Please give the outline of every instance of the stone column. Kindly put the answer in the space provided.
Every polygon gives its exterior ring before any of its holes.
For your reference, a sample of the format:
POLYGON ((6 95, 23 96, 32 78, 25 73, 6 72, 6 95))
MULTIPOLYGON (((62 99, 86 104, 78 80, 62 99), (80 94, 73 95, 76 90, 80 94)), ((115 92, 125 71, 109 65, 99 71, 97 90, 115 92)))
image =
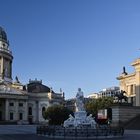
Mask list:
POLYGON ((12 78, 12 61, 10 61, 10 72, 9 77, 12 78))
POLYGON ((18 121, 19 119, 19 111, 18 113, 19 104, 18 100, 15 100, 15 105, 14 103, 15 111, 14 116, 14 120, 18 121))
POLYGON ((26 99, 25 102, 25 107, 24 114, 25 112, 24 117, 23 119, 26 121, 28 121, 28 103, 26 99))
POLYGON ((1 76, 3 80, 4 78, 4 72, 3 74, 4 70, 4 60, 2 56, 1 59, 1 76))
POLYGON ((7 98, 5 101, 5 120, 8 121, 9 119, 9 100, 7 98))
POLYGON ((128 92, 128 96, 132 95, 131 94, 131 85, 129 85, 127 90, 128 92))
POLYGON ((40 102, 36 101, 36 122, 39 122, 39 103, 40 102))
POLYGON ((140 106, 140 71, 137 71, 136 74, 136 82, 137 80, 136 85, 136 106, 140 106))

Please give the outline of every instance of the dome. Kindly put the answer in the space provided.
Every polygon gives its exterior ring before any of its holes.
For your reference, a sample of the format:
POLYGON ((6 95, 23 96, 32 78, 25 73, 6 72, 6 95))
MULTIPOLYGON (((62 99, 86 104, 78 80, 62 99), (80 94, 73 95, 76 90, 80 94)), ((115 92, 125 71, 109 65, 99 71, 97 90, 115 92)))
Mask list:
POLYGON ((6 33, 2 27, 0 27, 0 40, 7 42, 7 37, 6 33))

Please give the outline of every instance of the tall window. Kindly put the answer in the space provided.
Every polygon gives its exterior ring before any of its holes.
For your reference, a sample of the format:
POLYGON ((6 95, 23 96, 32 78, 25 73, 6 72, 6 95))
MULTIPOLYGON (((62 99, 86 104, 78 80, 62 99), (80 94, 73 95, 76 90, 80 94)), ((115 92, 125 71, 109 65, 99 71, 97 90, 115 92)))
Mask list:
POLYGON ((28 115, 32 115, 32 107, 29 107, 28 110, 28 115))
POLYGON ((19 120, 23 120, 23 113, 19 113, 19 120))
POLYGON ((133 88, 133 94, 136 94, 136 85, 134 83, 133 88))
POLYGON ((12 111, 10 114, 10 120, 13 120, 13 117, 14 115, 12 111))
POLYGON ((129 87, 131 88, 130 91, 131 89, 130 95, 136 94, 135 93, 135 86, 136 88, 135 84, 134 84, 129 87))
POLYGON ((46 109, 45 107, 42 107, 42 115, 44 118, 44 114, 46 109))

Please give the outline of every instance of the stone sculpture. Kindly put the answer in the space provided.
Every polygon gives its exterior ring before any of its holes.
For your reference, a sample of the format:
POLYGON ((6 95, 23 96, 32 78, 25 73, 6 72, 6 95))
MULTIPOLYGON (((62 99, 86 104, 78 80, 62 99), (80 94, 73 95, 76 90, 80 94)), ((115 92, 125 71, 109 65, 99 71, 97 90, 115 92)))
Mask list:
POLYGON ((96 124, 95 120, 93 118, 91 113, 88 117, 87 114, 86 110, 85 112, 84 103, 84 96, 82 90, 81 92, 81 88, 78 88, 78 91, 76 95, 76 100, 75 104, 76 108, 76 111, 73 118, 72 114, 71 116, 70 114, 68 119, 64 121, 64 127, 67 128, 72 127, 76 128, 89 127, 95 128, 96 124))
POLYGON ((84 100, 83 91, 82 93, 81 88, 78 88, 78 91, 76 97, 76 111, 85 111, 84 104, 84 100))

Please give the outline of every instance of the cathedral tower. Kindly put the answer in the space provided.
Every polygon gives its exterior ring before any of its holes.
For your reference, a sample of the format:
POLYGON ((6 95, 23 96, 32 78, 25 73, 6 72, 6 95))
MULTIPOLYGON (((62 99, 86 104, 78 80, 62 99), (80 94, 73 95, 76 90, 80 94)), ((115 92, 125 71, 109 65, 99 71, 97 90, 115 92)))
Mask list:
POLYGON ((2 27, 0 27, 0 81, 3 81, 7 83, 12 83, 12 62, 13 58, 12 53, 9 48, 9 41, 8 41, 6 33, 2 27))

